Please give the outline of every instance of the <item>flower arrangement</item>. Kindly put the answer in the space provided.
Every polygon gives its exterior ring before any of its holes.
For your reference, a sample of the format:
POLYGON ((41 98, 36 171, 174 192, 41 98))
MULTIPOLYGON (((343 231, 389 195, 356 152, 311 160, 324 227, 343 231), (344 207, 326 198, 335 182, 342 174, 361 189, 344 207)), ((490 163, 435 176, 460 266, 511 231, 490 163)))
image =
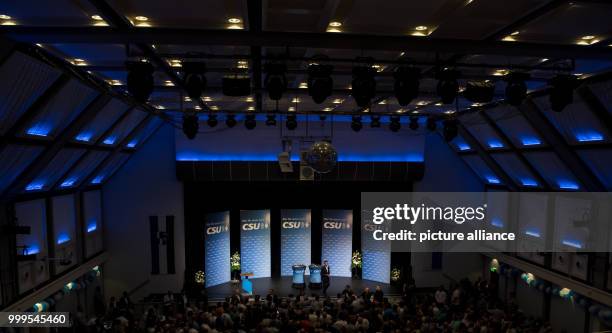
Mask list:
POLYGON ((351 268, 361 268, 362 266, 362 254, 359 252, 361 251, 355 251, 352 253, 351 268))
POLYGON ((232 255, 230 259, 230 266, 232 271, 237 271, 241 269, 241 265, 240 264, 241 260, 240 253, 237 251, 232 254, 232 255))
POLYGON ((195 282, 199 284, 204 284, 205 282, 205 274, 204 272, 200 270, 195 273, 195 282))
POLYGON ((399 268, 395 267, 391 270, 391 280, 392 282, 396 282, 400 281, 401 276, 401 272, 399 268))

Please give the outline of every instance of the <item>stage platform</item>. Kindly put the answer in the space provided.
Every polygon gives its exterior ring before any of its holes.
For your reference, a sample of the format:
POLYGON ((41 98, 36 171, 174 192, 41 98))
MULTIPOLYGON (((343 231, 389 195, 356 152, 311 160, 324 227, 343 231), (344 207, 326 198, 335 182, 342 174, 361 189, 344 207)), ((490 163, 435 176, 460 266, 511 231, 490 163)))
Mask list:
MULTIPOLYGON (((332 277, 330 285, 327 291, 327 295, 335 298, 337 294, 342 292, 346 285, 350 285, 355 293, 361 293, 365 287, 369 287, 373 292, 376 286, 381 286, 382 289, 386 296, 397 296, 401 294, 401 287, 368 280, 353 279, 348 277, 332 277)), ((291 294, 295 295, 299 294, 300 290, 292 287, 292 277, 281 277, 279 278, 258 278, 250 279, 253 284, 253 294, 264 296, 267 294, 269 289, 274 289, 277 295, 284 297, 291 294)), ((233 294, 235 289, 240 287, 239 284, 229 282, 207 288, 208 297, 210 301, 217 300, 221 300, 233 294)), ((323 295, 322 289, 309 289, 307 286, 304 290, 305 295, 323 295)))

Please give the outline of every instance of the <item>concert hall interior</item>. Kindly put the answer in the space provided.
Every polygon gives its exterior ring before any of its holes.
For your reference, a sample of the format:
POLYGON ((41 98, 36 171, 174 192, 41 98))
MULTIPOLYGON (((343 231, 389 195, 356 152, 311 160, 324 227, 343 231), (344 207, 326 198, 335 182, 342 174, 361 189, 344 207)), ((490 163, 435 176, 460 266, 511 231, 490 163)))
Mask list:
POLYGON ((43 332, 603 332, 612 329, 612 234, 607 230, 612 212, 612 129, 612 2, 605 0, 293 0, 0 0, 0 332, 40 332, 26 323, 11 327, 6 313, 46 314, 69 313, 69 328, 38 327, 43 332), (423 238, 410 239, 412 229, 423 238))

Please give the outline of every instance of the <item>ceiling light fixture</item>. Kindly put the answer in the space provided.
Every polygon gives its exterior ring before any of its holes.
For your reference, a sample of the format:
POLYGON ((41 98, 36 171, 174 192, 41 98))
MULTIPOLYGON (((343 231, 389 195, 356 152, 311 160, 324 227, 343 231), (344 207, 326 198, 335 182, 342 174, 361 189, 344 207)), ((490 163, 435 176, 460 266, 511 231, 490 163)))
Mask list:
POLYGON ((421 26, 417 26, 416 25, 415 30, 420 31, 424 31, 428 30, 428 27, 423 25, 419 25, 421 26))
POLYGON ((400 130, 401 126, 400 121, 400 117, 398 116, 391 116, 390 118, 389 129, 393 132, 397 132, 400 130))
POLYGON ((337 21, 331 21, 329 24, 330 27, 338 27, 342 26, 342 23, 337 21))
POLYGON ((149 20, 149 18, 145 16, 136 16, 133 18, 137 21, 141 22, 145 22, 149 20))
POLYGON ((200 98, 207 85, 207 80, 204 74, 206 71, 206 64, 203 62, 186 62, 183 67, 184 69, 184 75, 185 89, 188 95, 192 100, 196 100, 200 98))
POLYGON ((102 16, 98 15, 92 15, 91 18, 92 19, 96 21, 103 21, 103 20, 102 16))
POLYGON ((438 78, 437 91, 438 94, 441 98, 443 104, 449 104, 453 102, 457 96, 459 88, 457 77, 459 76, 459 72, 454 70, 449 69, 445 69, 437 73, 436 76, 438 78))
POLYGON ((230 18, 226 21, 229 23, 234 24, 238 24, 242 22, 243 21, 239 18, 230 18))
POLYGON ((295 130, 297 127, 297 118, 295 114, 291 114, 293 115, 287 115, 286 126, 287 129, 290 130, 295 130))
POLYGON ((195 113, 192 113, 188 114, 184 114, 183 119, 183 123, 182 128, 183 132, 188 139, 193 140, 196 136, 198 132, 199 128, 199 121, 198 117, 195 113))
POLYGON ((285 74, 287 69, 285 64, 275 63, 269 63, 264 66, 264 70, 266 74, 264 81, 264 86, 268 92, 269 99, 276 101, 280 100, 287 89, 288 83, 287 79, 285 74))
POLYGON ((247 114, 245 117, 244 125, 247 130, 252 130, 256 127, 257 123, 256 121, 255 114, 247 114))
POLYGON ((351 129, 355 132, 359 132, 363 127, 361 116, 354 115, 352 118, 351 125, 351 129))
POLYGON ((381 126, 381 120, 380 122, 381 117, 378 115, 373 115, 369 118, 371 119, 370 127, 373 128, 380 128, 381 126))
POLYGON ((402 107, 407 105, 418 96, 420 83, 421 71, 420 69, 413 67, 404 66, 396 69, 394 73, 394 93, 396 98, 398 102, 402 107))
POLYGON ((11 16, 3 14, 0 14, 0 20, 10 20, 11 18, 11 16))
POLYGON ((127 62, 126 65, 128 71, 127 78, 127 90, 138 102, 146 102, 153 91, 154 83, 153 73, 155 68, 149 62, 134 61, 136 62, 127 62))
POLYGON ((356 104, 360 107, 365 107, 369 105, 371 100, 376 94, 376 79, 375 81, 376 70, 370 66, 359 65, 353 68, 352 73, 353 74, 351 94, 355 100, 356 104))
POLYGON ((333 66, 315 63, 308 66, 308 82, 307 86, 309 95, 312 97, 314 102, 318 104, 322 103, 332 94, 333 90, 333 80, 331 76, 333 70, 333 66))

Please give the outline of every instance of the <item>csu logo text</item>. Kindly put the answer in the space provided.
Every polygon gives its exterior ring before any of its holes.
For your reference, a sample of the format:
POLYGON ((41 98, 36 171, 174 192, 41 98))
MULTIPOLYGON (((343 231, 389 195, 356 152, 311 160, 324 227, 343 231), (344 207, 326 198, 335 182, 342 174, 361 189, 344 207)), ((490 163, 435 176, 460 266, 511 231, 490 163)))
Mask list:
POLYGON ((211 226, 206 229, 206 233, 209 235, 217 234, 223 232, 223 226, 211 226))
POLYGON ((337 229, 350 228, 350 225, 346 223, 340 222, 335 222, 327 221, 323 223, 323 227, 326 229, 337 229))
POLYGON ((263 229, 267 229, 268 225, 263 223, 244 223, 242 226, 242 230, 247 231, 258 230, 263 229))
POLYGON ((304 222, 286 221, 282 223, 282 227, 285 229, 294 229, 307 228, 308 226, 308 224, 304 222))
POLYGON ((364 228, 365 232, 366 231, 372 232, 378 230, 382 230, 382 226, 377 225, 373 224, 365 224, 363 228, 364 228))

